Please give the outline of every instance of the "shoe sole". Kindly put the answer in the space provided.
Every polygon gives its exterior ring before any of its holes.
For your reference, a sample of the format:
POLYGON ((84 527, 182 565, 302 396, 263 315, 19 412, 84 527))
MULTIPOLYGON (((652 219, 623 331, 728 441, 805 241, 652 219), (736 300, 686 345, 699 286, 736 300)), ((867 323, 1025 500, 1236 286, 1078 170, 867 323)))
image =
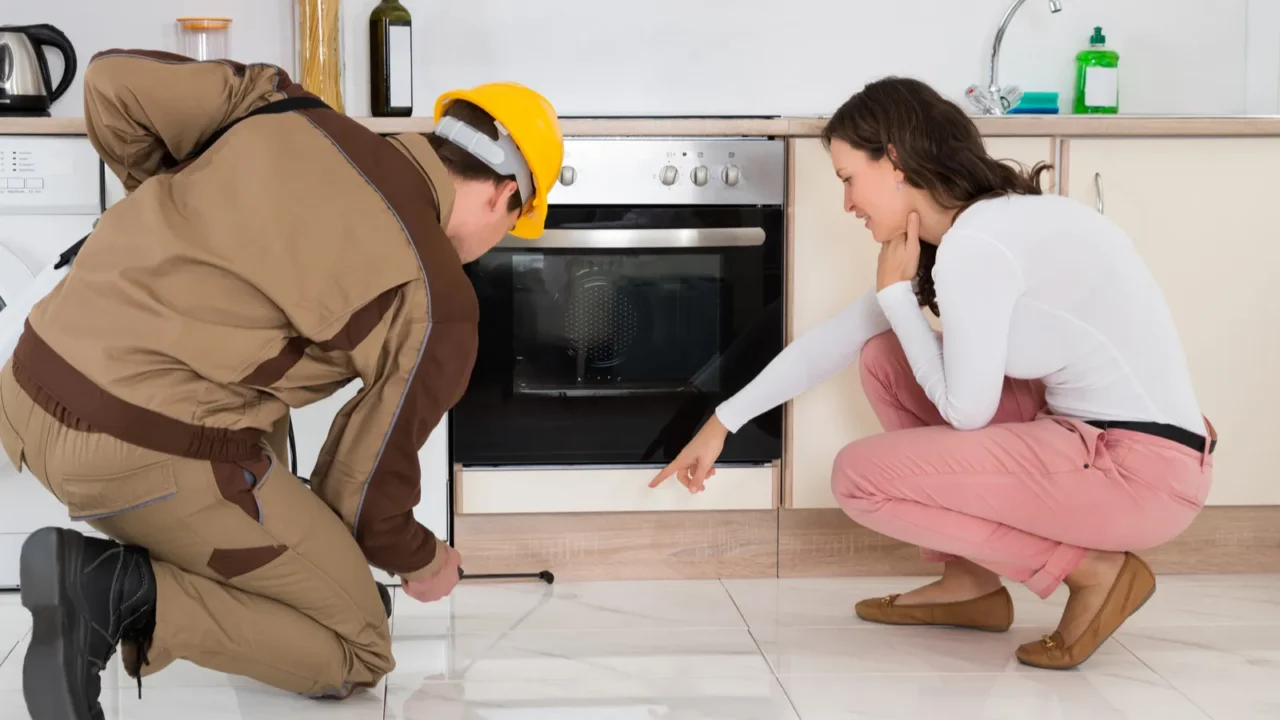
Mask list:
POLYGON ((1142 609, 1155 593, 1157 587, 1153 587, 1139 604, 1106 636, 1096 645, 1091 652, 1075 664, 1063 666, 1059 665, 1045 665, 1026 661, 1019 657, 1015 657, 1019 662, 1027 666, 1050 670, 1068 670, 1076 668, 1088 661, 1114 634, 1125 622, 1142 609))
POLYGON ((951 628, 980 631, 990 633, 1000 633, 1007 632, 1013 625, 1000 627, 969 625, 940 623, 900 622, 894 622, 869 618, 855 613, 856 616, 865 622, 896 627, 928 627, 951 628))
POLYGON ((32 635, 23 666, 23 694, 31 720, 92 720, 73 687, 71 679, 75 672, 74 658, 68 658, 66 636, 75 630, 64 622, 67 609, 74 607, 61 571, 68 552, 73 549, 62 529, 44 528, 32 533, 23 544, 20 562, 21 602, 32 614, 32 635))
MULTIPOLYGON (((855 616, 866 622, 897 627, 929 627, 952 628, 980 631, 990 633, 1000 633, 1007 632, 1013 625, 1012 619, 1007 625, 999 626, 982 626, 970 624, 936 623, 913 622, 909 621, 900 622, 871 618, 862 615, 855 606, 855 616)), ((1006 596, 1006 600, 1010 605, 1010 613, 1012 616, 1012 598, 1006 596)))

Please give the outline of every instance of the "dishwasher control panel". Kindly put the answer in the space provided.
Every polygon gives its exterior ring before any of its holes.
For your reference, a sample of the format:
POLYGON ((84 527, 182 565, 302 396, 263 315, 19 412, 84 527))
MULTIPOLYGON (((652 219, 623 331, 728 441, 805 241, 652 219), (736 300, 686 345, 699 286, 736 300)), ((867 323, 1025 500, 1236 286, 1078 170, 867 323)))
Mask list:
POLYGON ((88 139, 83 137, 0 135, 0 215, 99 215, 102 210, 102 164, 88 139))

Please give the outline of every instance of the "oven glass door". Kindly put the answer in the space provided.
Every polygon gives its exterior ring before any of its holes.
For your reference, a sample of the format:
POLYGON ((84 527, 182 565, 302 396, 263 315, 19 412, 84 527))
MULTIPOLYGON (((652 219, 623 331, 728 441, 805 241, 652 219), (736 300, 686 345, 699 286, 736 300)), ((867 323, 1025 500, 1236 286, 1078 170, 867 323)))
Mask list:
MULTIPOLYGON (((722 401, 742 387, 781 350, 783 341, 782 283, 783 219, 781 208, 737 207, 551 207, 546 234, 539 241, 509 241, 467 267, 482 307, 479 353, 469 388, 452 414, 454 462, 472 466, 574 464, 656 464, 670 461, 722 401)), ((781 410, 774 409, 729 438, 721 461, 728 463, 768 463, 781 456, 781 410)))

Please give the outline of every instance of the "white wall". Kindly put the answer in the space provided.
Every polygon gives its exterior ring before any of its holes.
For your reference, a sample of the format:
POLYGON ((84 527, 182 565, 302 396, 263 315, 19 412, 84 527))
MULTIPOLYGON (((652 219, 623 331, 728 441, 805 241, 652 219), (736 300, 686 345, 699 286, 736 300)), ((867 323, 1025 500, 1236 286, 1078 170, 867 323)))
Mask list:
POLYGON ((1275 114, 1280 111, 1280 0, 1248 0, 1248 28, 1246 40, 1246 63, 1245 112, 1251 114, 1275 114))
MULTIPOLYGON (((990 42, 1007 0, 652 0, 641 2, 472 0, 468 3, 433 0, 404 0, 415 20, 415 114, 430 115, 432 99, 446 88, 497 79, 519 80, 546 92, 562 115, 826 115, 867 81, 886 74, 916 75, 958 100, 967 84, 985 81, 990 42)), ((1121 110, 1132 113, 1185 114, 1277 113, 1280 100, 1280 0, 1062 0, 1064 11, 1050 16, 1045 0, 1027 0, 1005 37, 1001 79, 1030 90, 1057 90, 1069 104, 1074 53, 1086 45, 1093 25, 1102 24, 1110 45, 1121 53, 1121 110)), ((240 60, 293 64, 292 0, 136 0, 112 4, 107 22, 90 19, 91 0, 0 0, 2 23, 51 22, 72 36, 84 63, 93 52, 113 46, 175 48, 174 18, 183 14, 233 17, 232 53, 240 60)), ((353 115, 368 114, 367 16, 377 0, 344 0, 347 109, 353 115)), ((57 115, 80 115, 79 85, 54 108, 57 115)))

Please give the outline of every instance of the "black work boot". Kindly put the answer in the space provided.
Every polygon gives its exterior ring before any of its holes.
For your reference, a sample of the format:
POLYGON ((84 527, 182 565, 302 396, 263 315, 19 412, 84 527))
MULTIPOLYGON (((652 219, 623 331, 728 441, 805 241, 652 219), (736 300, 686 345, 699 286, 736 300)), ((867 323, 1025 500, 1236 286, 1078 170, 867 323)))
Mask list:
POLYGON ((20 570, 22 603, 33 616, 32 634, 23 669, 24 697, 32 720, 104 720, 99 700, 101 685, 100 675, 122 640, 136 647, 135 667, 125 669, 136 678, 147 657, 155 627, 156 581, 147 550, 83 535, 65 528, 44 528, 31 534, 22 546, 20 570))

